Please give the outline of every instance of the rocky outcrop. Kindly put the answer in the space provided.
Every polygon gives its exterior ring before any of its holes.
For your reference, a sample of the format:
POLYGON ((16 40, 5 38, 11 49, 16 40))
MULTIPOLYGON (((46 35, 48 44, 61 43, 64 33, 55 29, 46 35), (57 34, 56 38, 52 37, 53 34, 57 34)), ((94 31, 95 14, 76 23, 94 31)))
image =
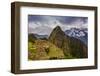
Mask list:
POLYGON ((59 26, 58 26, 54 28, 50 35, 48 40, 59 48, 61 48, 66 56, 70 56, 69 55, 75 58, 87 58, 88 56, 87 46, 85 45, 84 44, 84 43, 77 39, 72 37, 70 37, 66 35, 65 34, 59 26))

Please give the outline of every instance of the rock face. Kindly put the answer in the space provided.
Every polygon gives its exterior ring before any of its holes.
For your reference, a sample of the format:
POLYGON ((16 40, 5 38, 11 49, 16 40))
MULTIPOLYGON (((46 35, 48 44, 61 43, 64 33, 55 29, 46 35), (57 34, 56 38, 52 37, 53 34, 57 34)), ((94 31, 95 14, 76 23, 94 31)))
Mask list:
POLYGON ((87 46, 83 44, 84 43, 79 40, 75 38, 71 37, 70 38, 67 34, 66 36, 65 33, 61 30, 62 29, 58 26, 54 28, 50 35, 48 40, 59 48, 63 50, 63 51, 66 56, 70 56, 69 55, 75 58, 87 58, 88 56, 87 46))

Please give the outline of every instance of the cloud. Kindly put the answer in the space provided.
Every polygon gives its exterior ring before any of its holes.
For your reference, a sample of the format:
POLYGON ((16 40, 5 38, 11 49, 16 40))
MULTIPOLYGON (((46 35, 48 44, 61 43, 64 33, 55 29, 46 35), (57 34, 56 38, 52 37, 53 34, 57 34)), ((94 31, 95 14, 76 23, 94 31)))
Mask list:
POLYGON ((33 28, 33 29, 37 27, 43 26, 47 26, 53 29, 54 27, 59 26, 61 27, 63 31, 64 31, 71 28, 87 28, 88 26, 88 18, 86 17, 76 17, 62 16, 49 16, 35 15, 29 15, 28 20, 28 24, 29 28, 33 28))

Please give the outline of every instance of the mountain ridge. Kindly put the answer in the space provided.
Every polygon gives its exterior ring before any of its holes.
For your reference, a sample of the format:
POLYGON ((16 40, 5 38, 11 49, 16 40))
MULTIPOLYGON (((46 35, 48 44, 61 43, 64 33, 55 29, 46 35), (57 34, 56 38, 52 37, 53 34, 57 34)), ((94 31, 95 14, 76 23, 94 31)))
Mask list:
POLYGON ((61 26, 58 26, 54 28, 49 37, 49 41, 54 44, 59 48, 63 49, 64 53, 66 56, 69 55, 79 58, 87 58, 87 46, 84 45, 83 42, 82 42, 79 40, 73 37, 70 37, 64 33, 60 27, 61 26))
POLYGON ((72 37, 76 38, 80 40, 86 45, 88 45, 88 34, 87 30, 88 32, 87 28, 82 29, 76 28, 72 28, 70 29, 65 31, 65 34, 71 37, 72 37))

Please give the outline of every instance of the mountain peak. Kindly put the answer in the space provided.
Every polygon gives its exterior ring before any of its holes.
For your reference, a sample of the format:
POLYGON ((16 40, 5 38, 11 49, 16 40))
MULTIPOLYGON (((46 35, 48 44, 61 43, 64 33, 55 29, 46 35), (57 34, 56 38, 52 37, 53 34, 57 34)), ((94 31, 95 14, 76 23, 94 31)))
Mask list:
POLYGON ((55 28, 57 28, 61 29, 60 26, 56 26, 55 28))
POLYGON ((56 26, 51 33, 49 37, 49 41, 51 42, 60 48, 62 47, 62 43, 63 41, 66 37, 65 33, 64 33, 60 27, 61 26, 56 26))
POLYGON ((57 26, 53 29, 56 30, 61 30, 61 27, 59 26, 57 26))
POLYGON ((53 36, 57 37, 56 36, 58 37, 59 35, 61 37, 65 35, 60 26, 56 26, 51 33, 49 37, 50 38, 53 36))
POLYGON ((56 33, 54 34, 64 35, 64 33, 61 28, 60 26, 56 26, 51 33, 51 34, 56 33))
POLYGON ((79 40, 75 38, 67 36, 62 30, 60 27, 61 26, 56 26, 51 33, 48 40, 52 43, 59 48, 61 48, 66 56, 71 55, 73 56, 71 57, 83 58, 87 58, 87 49, 86 45, 85 45, 79 40))

